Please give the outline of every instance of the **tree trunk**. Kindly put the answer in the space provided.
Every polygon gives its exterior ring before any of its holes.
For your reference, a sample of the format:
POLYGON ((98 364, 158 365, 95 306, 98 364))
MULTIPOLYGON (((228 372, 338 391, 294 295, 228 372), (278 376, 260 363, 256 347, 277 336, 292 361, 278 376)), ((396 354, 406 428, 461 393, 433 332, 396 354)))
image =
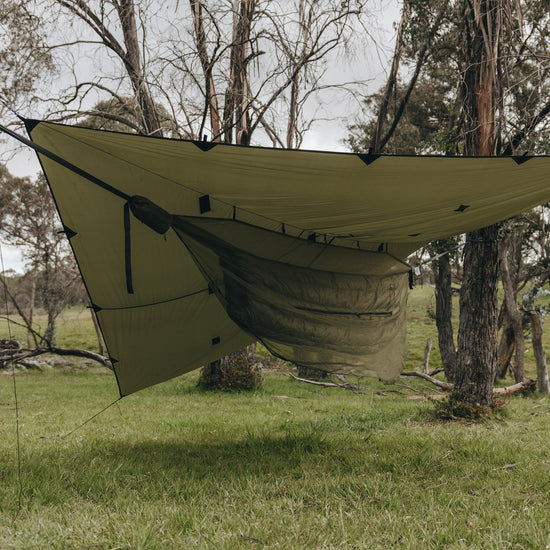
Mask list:
POLYGON ((498 283, 498 247, 497 242, 498 228, 495 224, 468 234, 464 250, 464 278, 460 298, 460 324, 458 338, 457 368, 455 375, 455 386, 453 394, 453 402, 485 409, 493 406, 493 391, 497 362, 497 329, 498 307, 497 293, 498 283))
POLYGON ((424 352, 424 356, 423 360, 422 371, 425 374, 429 374, 429 361, 433 340, 432 338, 428 338, 427 341, 424 352))
POLYGON ((542 340, 543 331, 540 311, 533 309, 529 311, 531 323, 533 351, 535 356, 537 376, 537 388, 540 393, 546 394, 550 394, 550 384, 545 352, 542 340))
MULTIPOLYGON (((209 113, 210 117, 212 136, 212 141, 220 142, 220 119, 218 103, 214 79, 212 73, 213 65, 208 56, 206 35, 204 27, 204 15, 202 2, 199 0, 190 0, 190 5, 193 16, 195 35, 195 43, 198 55, 203 71, 205 82, 205 108, 204 117, 209 113)), ((204 119, 200 129, 204 126, 204 119)), ((198 139, 202 139, 201 134, 198 139)))
POLYGON ((514 352, 514 332, 507 314, 506 313, 497 354, 497 379, 504 379, 511 364, 511 360, 514 352))
POLYGON ((30 329, 32 326, 34 311, 35 302, 36 296, 36 277, 37 276, 33 275, 31 290, 28 319, 29 327, 27 330, 26 338, 27 340, 27 347, 30 348, 32 347, 32 343, 33 335, 30 329))
POLYGON ((148 135, 162 136, 162 132, 160 126, 157 111, 147 85, 143 71, 141 62, 140 47, 133 0, 120 0, 116 5, 118 12, 125 43, 127 51, 122 59, 127 70, 133 89, 135 97, 140 107, 142 119, 142 125, 148 135))
POLYGON ((452 322, 452 295, 450 263, 448 254, 444 254, 437 260, 436 289, 436 323, 438 331, 438 339, 440 352, 446 378, 449 381, 453 381, 455 376, 456 366, 456 350, 454 342, 454 338, 452 322))
MULTIPOLYGON (((498 225, 491 226, 468 233, 464 250, 464 276, 460 299, 460 317, 456 376, 452 400, 455 411, 475 409, 476 414, 489 411, 493 404, 493 390, 497 364, 498 310, 497 294, 499 265, 498 244, 498 225)), ((464 151, 466 155, 490 156, 496 154, 497 140, 496 115, 500 105, 500 92, 498 76, 499 53, 505 0, 477 0, 473 3, 463 2, 463 48, 461 54, 464 70, 461 89, 465 119, 464 151)))
POLYGON ((525 348, 522 316, 517 307, 516 300, 516 294, 509 270, 507 254, 508 249, 507 244, 508 240, 504 239, 500 244, 499 248, 500 270, 500 274, 504 292, 504 302, 508 318, 509 318, 513 332, 515 355, 514 374, 515 382, 521 382, 525 380, 524 354, 525 348))
POLYGON ((223 123, 224 142, 229 143, 233 142, 233 128, 235 128, 235 144, 249 145, 251 135, 248 74, 247 76, 248 52, 252 22, 256 7, 256 0, 242 0, 234 3, 233 26, 233 37, 231 46, 229 80, 225 95, 225 101, 223 123))
POLYGON ((51 311, 47 311, 47 327, 44 333, 44 339, 48 347, 53 347, 55 344, 55 325, 56 317, 51 311))
POLYGON ((286 145, 288 149, 292 149, 294 145, 294 139, 296 130, 298 111, 298 84, 299 74, 297 73, 293 75, 290 92, 289 113, 287 129, 287 136, 286 145))

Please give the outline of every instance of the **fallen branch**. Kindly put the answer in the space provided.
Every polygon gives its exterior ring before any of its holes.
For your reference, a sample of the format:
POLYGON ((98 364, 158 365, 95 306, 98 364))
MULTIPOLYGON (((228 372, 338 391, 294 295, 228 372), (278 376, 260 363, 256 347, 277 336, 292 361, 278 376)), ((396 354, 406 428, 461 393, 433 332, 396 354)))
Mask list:
POLYGON ((90 359, 99 363, 109 369, 113 370, 112 364, 109 358, 94 352, 77 348, 65 348, 51 347, 49 348, 43 348, 25 349, 21 348, 16 350, 8 349, 0 350, 0 365, 7 363, 17 363, 26 359, 49 353, 61 356, 70 356, 90 359))
POLYGON ((430 382, 439 388, 448 391, 450 391, 454 388, 453 384, 448 383, 437 379, 430 375, 422 372, 414 371, 404 371, 400 374, 403 376, 415 376, 421 378, 430 382))
MULTIPOLYGON (((535 381, 531 379, 503 388, 494 388, 493 393, 502 396, 506 396, 518 393, 527 393, 535 390, 535 381)), ((412 376, 421 378, 428 381, 441 389, 447 391, 451 391, 455 388, 453 384, 439 380, 427 374, 416 371, 404 371, 400 374, 403 376, 412 376)))
POLYGON ((434 376, 439 373, 444 371, 444 368, 440 367, 435 369, 429 373, 430 376, 434 376))
POLYGON ((98 362, 107 368, 113 370, 112 364, 109 358, 94 352, 86 350, 80 349, 73 349, 59 348, 53 347, 46 351, 52 353, 63 356, 70 356, 86 358, 90 359, 94 361, 98 362))
POLYGON ((301 378, 296 376, 291 373, 287 373, 291 378, 297 381, 307 383, 324 387, 339 387, 344 389, 353 390, 360 390, 358 391, 370 390, 371 388, 367 386, 359 385, 348 382, 342 375, 333 375, 343 383, 339 384, 334 382, 323 382, 317 381, 301 378))
POLYGON ((535 390, 536 383, 535 380, 530 379, 507 387, 501 388, 494 388, 494 393, 499 395, 503 395, 505 396, 518 393, 529 393, 535 390))

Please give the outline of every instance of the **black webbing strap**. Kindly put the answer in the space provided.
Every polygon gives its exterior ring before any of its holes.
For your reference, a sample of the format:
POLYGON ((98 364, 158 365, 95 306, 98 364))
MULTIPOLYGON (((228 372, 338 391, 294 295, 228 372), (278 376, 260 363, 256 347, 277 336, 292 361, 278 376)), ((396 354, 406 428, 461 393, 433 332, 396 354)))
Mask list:
POLYGON ((132 278, 131 245, 131 233, 130 210, 130 206, 127 201, 124 206, 124 222, 125 244, 125 264, 126 282, 127 290, 128 294, 134 294, 132 278))

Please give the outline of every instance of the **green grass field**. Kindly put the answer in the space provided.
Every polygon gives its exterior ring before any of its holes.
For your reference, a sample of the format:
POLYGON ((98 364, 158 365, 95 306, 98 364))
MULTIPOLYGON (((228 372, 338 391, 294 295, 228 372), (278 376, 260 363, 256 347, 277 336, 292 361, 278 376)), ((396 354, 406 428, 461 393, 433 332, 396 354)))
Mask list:
MULTIPOLYGON (((550 398, 535 395, 510 399, 501 418, 482 422, 444 422, 434 418, 431 401, 417 397, 435 391, 410 378, 390 387, 365 379, 372 390, 359 393, 299 384, 280 371, 267 374, 263 390, 244 394, 202 393, 196 389, 196 372, 126 397, 67 437, 63 437, 118 397, 114 376, 101 367, 82 369, 67 368, 16 374, 20 413, 22 497, 19 512, 15 413, 12 376, 0 375, 0 548, 215 549, 278 548, 282 549, 369 548, 536 549, 550 547, 550 398)), ((430 289, 420 288, 411 294, 409 322, 409 368, 418 367, 427 336, 436 337, 429 313, 430 289)), ((93 348, 91 326, 78 336, 67 321, 66 336, 93 348)), ((434 344, 432 366, 440 360, 434 344)))

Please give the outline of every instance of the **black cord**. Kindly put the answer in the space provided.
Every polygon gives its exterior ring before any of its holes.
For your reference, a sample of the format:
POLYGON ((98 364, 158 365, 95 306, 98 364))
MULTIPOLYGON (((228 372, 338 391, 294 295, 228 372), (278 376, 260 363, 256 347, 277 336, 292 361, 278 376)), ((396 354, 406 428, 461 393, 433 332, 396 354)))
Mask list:
POLYGON ((95 414, 89 418, 84 422, 66 434, 62 436, 61 435, 61 439, 64 439, 68 437, 84 426, 91 421, 111 407, 119 402, 122 398, 121 396, 114 401, 95 414))

